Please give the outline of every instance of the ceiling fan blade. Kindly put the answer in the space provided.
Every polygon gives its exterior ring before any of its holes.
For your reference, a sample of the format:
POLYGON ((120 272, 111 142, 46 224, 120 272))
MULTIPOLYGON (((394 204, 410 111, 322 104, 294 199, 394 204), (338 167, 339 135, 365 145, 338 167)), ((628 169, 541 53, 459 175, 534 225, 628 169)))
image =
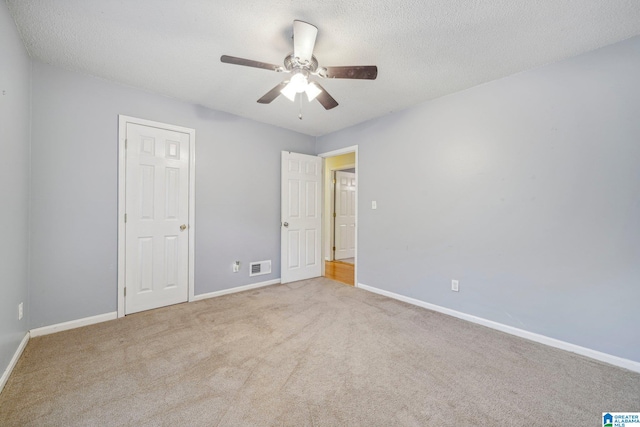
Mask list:
POLYGON ((301 63, 306 63, 311 61, 317 35, 318 28, 304 21, 294 20, 293 30, 294 48, 294 57, 297 57, 301 63))
POLYGON ((258 100, 257 102, 263 104, 268 104, 272 102, 274 100, 281 94, 281 90, 287 85, 288 81, 284 81, 272 89, 259 99, 258 100))
POLYGON ((221 55, 220 61, 224 63, 239 65, 270 70, 275 71, 282 71, 282 67, 277 65, 236 57, 225 55, 221 55))
POLYGON ((328 93, 321 85, 316 82, 312 83, 319 88, 322 92, 318 94, 316 98, 327 111, 338 106, 338 102, 330 95, 328 93))
POLYGON ((335 67, 325 67, 320 76, 327 78, 361 79, 366 79, 375 80, 377 76, 377 66, 337 66, 335 67))

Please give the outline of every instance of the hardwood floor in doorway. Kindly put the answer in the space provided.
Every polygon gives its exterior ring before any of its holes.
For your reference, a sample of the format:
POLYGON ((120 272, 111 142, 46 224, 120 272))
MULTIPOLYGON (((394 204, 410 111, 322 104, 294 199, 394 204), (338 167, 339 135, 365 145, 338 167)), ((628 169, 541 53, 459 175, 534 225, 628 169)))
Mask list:
POLYGON ((351 264, 339 261, 325 261, 325 277, 334 280, 344 283, 353 287, 355 282, 354 277, 354 264, 351 264))

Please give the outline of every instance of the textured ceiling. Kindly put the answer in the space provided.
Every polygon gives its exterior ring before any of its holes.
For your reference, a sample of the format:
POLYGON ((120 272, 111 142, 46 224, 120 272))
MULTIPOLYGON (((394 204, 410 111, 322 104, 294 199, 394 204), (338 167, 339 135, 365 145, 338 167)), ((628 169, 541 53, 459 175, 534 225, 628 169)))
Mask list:
POLYGON ((414 0, 137 0, 6 0, 30 56, 46 63, 90 74, 171 97, 312 135, 321 135, 431 99, 518 72, 572 56, 640 34, 640 3, 636 0, 549 0, 527 1, 501 0, 490 1, 414 0), (291 32, 294 18, 317 25, 319 30, 315 53, 321 65, 378 65, 379 73, 376 81, 340 80, 322 80, 323 86, 341 105, 327 112, 316 102, 302 104, 304 120, 297 119, 299 105, 281 96, 268 106, 255 102, 285 77, 275 72, 220 63, 219 58, 224 54, 278 64, 292 51, 291 32))

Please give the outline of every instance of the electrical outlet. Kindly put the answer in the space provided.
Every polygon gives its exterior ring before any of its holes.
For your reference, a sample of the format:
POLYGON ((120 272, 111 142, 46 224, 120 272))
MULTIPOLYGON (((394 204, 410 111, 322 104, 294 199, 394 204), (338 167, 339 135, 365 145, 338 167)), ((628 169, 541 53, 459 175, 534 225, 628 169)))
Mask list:
POLYGON ((18 320, 22 320, 23 316, 23 304, 21 301, 18 306, 18 320))
POLYGON ((235 273, 239 272, 240 268, 240 261, 235 261, 235 263, 233 265, 233 272, 235 273))
POLYGON ((457 292, 459 291, 459 281, 457 280, 452 280, 451 283, 451 290, 457 292))

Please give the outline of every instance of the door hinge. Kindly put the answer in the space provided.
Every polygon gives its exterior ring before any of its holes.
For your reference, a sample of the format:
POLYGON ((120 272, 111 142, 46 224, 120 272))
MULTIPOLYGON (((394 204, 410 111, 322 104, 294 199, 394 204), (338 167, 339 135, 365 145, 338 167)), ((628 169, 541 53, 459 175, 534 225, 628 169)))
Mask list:
POLYGON ((331 250, 336 251, 336 247, 335 246, 331 248, 333 249, 331 250))
POLYGON ((335 218, 336 218, 336 214, 334 211, 333 216, 335 218))
POLYGON ((125 212, 124 217, 124 221, 126 224, 127 220, 127 215, 125 212))
POLYGON ((128 288, 124 287, 124 295, 126 298, 126 289, 128 288))
POLYGON ((128 146, 128 139, 125 139, 125 148, 124 146, 125 150, 127 150, 128 146))
POLYGON ((337 183, 336 179, 333 179, 333 184, 336 184, 337 183))

